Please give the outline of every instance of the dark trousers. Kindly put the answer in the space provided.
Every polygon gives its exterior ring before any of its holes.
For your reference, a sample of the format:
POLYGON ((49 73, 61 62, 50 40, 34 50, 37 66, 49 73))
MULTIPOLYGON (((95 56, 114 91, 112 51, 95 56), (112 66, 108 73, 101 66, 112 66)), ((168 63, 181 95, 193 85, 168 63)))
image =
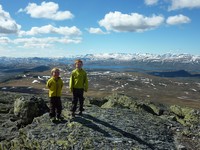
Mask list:
POLYGON ((84 111, 83 105, 84 101, 84 97, 83 96, 84 90, 82 89, 78 89, 74 88, 73 91, 72 107, 71 111, 74 112, 75 112, 77 108, 77 104, 79 100, 79 111, 82 111, 80 112, 84 111))
POLYGON ((52 117, 60 117, 62 109, 61 97, 50 97, 50 111, 49 116, 52 117))

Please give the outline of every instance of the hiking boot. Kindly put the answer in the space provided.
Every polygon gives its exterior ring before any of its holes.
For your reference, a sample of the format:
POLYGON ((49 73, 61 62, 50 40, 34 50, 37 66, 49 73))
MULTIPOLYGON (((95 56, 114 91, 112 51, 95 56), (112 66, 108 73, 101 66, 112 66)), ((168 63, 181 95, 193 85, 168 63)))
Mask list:
POLYGON ((63 121, 64 119, 64 118, 60 116, 58 117, 57 118, 58 121, 63 121))
POLYGON ((79 115, 82 115, 82 111, 81 112, 80 110, 79 115))
POLYGON ((86 109, 82 108, 79 108, 79 111, 84 111, 86 109))
POLYGON ((75 112, 72 112, 71 116, 72 114, 72 117, 75 117, 75 112))
POLYGON ((50 120, 53 124, 54 123, 56 122, 56 118, 55 117, 51 117, 50 120))

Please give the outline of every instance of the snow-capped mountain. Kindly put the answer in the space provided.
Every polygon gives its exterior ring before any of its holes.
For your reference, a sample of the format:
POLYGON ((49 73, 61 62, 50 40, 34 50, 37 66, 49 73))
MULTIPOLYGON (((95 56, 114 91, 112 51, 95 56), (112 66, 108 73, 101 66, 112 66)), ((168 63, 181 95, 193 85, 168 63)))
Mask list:
POLYGON ((83 60, 85 65, 83 66, 88 68, 89 69, 96 69, 95 65, 99 67, 100 68, 105 67, 103 68, 108 67, 112 68, 113 66, 111 65, 116 65, 113 67, 120 66, 118 68, 125 68, 123 67, 133 70, 133 69, 140 70, 144 70, 148 71, 153 70, 185 70, 195 72, 200 72, 200 55, 182 54, 173 54, 169 53, 161 55, 152 54, 146 53, 147 54, 131 53, 103 53, 99 54, 90 54, 75 56, 64 57, 46 58, 35 57, 23 58, 4 57, 0 57, 0 69, 4 69, 4 67, 11 67, 11 68, 15 67, 19 68, 20 67, 35 67, 40 65, 47 66, 53 65, 55 66, 61 64, 68 64, 70 65, 74 63, 74 60, 79 58, 83 60))
POLYGON ((88 54, 84 56, 81 57, 84 58, 88 60, 97 61, 106 60, 110 60, 127 61, 134 61, 151 62, 173 62, 190 63, 200 63, 200 56, 187 54, 169 54, 171 53, 161 55, 151 54, 145 53, 147 54, 132 53, 134 54, 120 53, 103 53, 99 54, 88 54))
POLYGON ((200 63, 200 55, 182 54, 173 54, 169 53, 161 55, 156 54, 152 54, 146 53, 147 54, 133 53, 101 53, 99 54, 90 54, 73 56, 65 57, 57 57, 53 58, 53 57, 48 58, 42 57, 44 58, 36 57, 21 58, 7 57, 0 57, 0 62, 6 62, 8 63, 14 61, 23 61, 29 63, 27 62, 36 61, 34 62, 40 61, 44 61, 48 62, 54 60, 52 61, 59 62, 65 62, 69 60, 73 60, 77 58, 80 58, 89 61, 104 61, 108 60, 108 61, 112 60, 121 61, 129 61, 156 62, 172 62, 191 63, 200 63))

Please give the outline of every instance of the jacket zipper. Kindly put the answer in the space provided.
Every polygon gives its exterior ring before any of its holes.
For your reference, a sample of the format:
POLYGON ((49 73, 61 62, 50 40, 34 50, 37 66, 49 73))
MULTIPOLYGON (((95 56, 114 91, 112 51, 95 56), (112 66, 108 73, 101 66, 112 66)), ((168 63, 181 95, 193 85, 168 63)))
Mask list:
POLYGON ((56 80, 56 98, 58 94, 57 95, 58 89, 58 80, 56 80))

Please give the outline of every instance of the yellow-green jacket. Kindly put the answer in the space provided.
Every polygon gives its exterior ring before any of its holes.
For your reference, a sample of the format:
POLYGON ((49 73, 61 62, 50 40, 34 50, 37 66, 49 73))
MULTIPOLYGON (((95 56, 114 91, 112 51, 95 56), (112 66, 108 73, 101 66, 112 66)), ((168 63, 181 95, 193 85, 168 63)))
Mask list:
POLYGON ((59 77, 57 80, 53 77, 51 77, 47 82, 46 86, 49 90, 49 97, 55 97, 53 96, 60 97, 61 97, 62 88, 63 86, 63 82, 61 78, 59 77))
POLYGON ((85 92, 87 92, 88 88, 88 82, 87 73, 82 69, 76 69, 72 71, 70 78, 69 86, 71 93, 73 90, 73 88, 84 89, 85 92))

